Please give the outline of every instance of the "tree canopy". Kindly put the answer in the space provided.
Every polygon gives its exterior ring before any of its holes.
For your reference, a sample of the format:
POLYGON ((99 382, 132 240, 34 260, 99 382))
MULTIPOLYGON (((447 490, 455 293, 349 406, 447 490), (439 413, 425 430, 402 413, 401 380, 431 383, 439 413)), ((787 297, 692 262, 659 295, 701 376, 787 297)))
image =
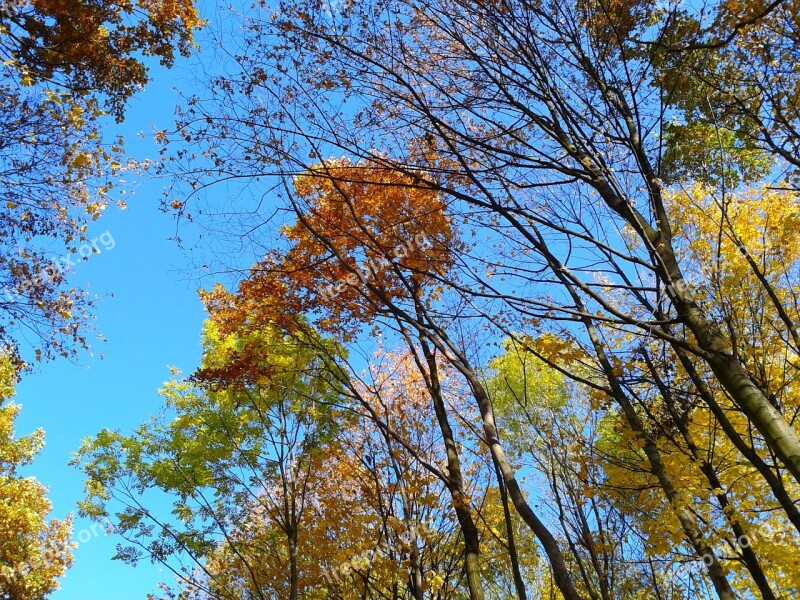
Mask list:
POLYGON ((82 290, 69 285, 69 273, 76 264, 103 249, 97 238, 89 234, 89 227, 112 201, 124 207, 123 171, 134 169, 124 154, 122 138, 106 134, 107 116, 122 122, 127 100, 148 82, 147 61, 157 60, 169 67, 177 54, 187 54, 193 49, 193 32, 202 24, 193 1, 158 0, 154 2, 36 1, 21 3, 6 2, 0 14, 0 255, 0 341, 10 347, 26 339, 25 358, 66 355, 87 344, 86 329, 92 313, 92 299, 82 290))
MULTIPOLYGON (((602 0, 379 0, 369 1, 277 0, 232 9, 233 37, 220 28, 205 87, 178 106, 176 127, 159 131, 165 208, 257 251, 220 265, 234 276, 199 293, 207 311, 202 361, 190 376, 175 375, 162 391, 165 411, 130 434, 109 429, 86 441, 75 461, 87 477, 83 514, 113 521, 124 540, 116 557, 134 564, 145 557, 170 567, 178 580, 164 583, 165 598, 560 599, 566 600, 791 598, 800 593, 800 402, 799 1, 687 3, 602 0), (166 497, 171 510, 158 515, 156 498, 166 497)), ((190 5, 156 4, 145 27, 124 4, 118 21, 89 10, 109 48, 77 54, 77 62, 103 59, 138 84, 136 66, 114 62, 121 48, 173 59, 159 39, 184 52, 199 21, 190 5)), ((11 19, 19 41, 16 60, 29 62, 19 88, 53 80, 65 91, 73 70, 25 44, 49 44, 68 32, 67 25, 43 31, 23 15, 57 15, 36 4, 11 19)), ((112 111, 131 93, 97 64, 76 81, 97 93, 95 109, 112 111)), ((100 169, 98 161, 77 156, 77 169, 100 169)))

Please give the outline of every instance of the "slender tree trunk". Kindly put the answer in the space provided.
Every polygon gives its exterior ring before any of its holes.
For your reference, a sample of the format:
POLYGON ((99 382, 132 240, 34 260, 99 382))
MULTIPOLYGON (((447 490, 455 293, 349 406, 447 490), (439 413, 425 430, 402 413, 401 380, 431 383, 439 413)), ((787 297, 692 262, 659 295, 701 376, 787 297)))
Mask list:
MULTIPOLYGON (((643 449, 650 465, 650 471, 656 478, 681 525, 683 532, 698 557, 703 561, 716 592, 720 600, 733 600, 737 598, 711 546, 707 543, 700 530, 695 516, 688 507, 680 502, 679 495, 661 459, 660 451, 647 433, 639 417, 620 384, 614 369, 592 319, 588 317, 582 317, 582 322, 586 330, 599 363, 609 384, 612 397, 617 401, 631 429, 643 443, 643 449)), ((578 311, 585 315, 589 313, 577 291, 564 273, 568 271, 547 248, 542 246, 543 253, 553 273, 563 284, 570 295, 578 311)))
MULTIPOLYGON (((462 533, 464 533, 465 547, 465 571, 471 600, 484 600, 484 593, 481 580, 478 538, 478 532, 477 528, 465 534, 462 527, 462 533)), ((460 522, 462 521, 463 513, 459 517, 460 522)))
MULTIPOLYGON (((710 579, 720 600, 734 600, 738 597, 728 582, 727 577, 713 550, 704 538, 694 514, 680 500, 671 478, 663 464, 659 449, 647 433, 639 417, 620 384, 595 328, 590 320, 584 318, 584 323, 597 356, 615 399, 619 405, 631 429, 643 443, 643 449, 648 460, 650 472, 656 477, 674 513, 678 519, 685 536, 695 551, 696 555, 704 562, 710 579)), ((574 300, 580 303, 580 299, 573 295, 574 300)), ((585 310, 581 304, 579 310, 585 310)))
POLYGON ((527 600, 527 595, 519 564, 519 558, 516 546, 512 520, 508 502, 508 495, 499 465, 493 460, 494 466, 502 503, 508 543, 509 556, 511 564, 514 583, 518 600, 527 600))
POLYGON ((754 382, 744 367, 735 356, 729 342, 717 325, 710 321, 692 296, 691 287, 686 283, 672 246, 668 227, 666 223, 657 231, 648 224, 643 216, 627 205, 605 186, 600 186, 599 190, 611 208, 615 210, 633 226, 653 249, 658 261, 658 270, 661 274, 668 293, 676 307, 678 318, 692 333, 699 347, 706 354, 703 358, 723 387, 741 410, 752 422, 762 435, 766 443, 780 459, 794 479, 800 484, 800 436, 794 428, 772 404, 767 396, 754 382))
MULTIPOLYGON (((614 211, 634 229, 650 250, 656 272, 666 287, 667 292, 676 307, 678 320, 691 331, 699 347, 705 354, 702 358, 709 366, 718 380, 738 406, 748 417, 763 436, 767 444, 780 459, 796 481, 800 484, 800 435, 772 404, 767 396, 754 382, 744 367, 733 354, 729 341, 716 324, 709 320, 692 295, 691 286, 686 283, 672 244, 672 232, 661 194, 661 188, 654 171, 635 131, 631 129, 631 144, 642 167, 650 196, 658 219, 656 228, 628 201, 618 195, 603 173, 594 171, 592 184, 610 209, 614 211)), ((565 149, 579 160, 586 160, 591 164, 591 157, 571 143, 563 131, 560 140, 565 149)), ((623 103, 615 106, 632 123, 632 116, 628 107, 623 103)))
MULTIPOLYGON (((739 520, 733 517, 727 494, 717 492, 716 496, 721 510, 726 517, 736 540, 736 546, 741 552, 743 561, 754 582, 758 588, 763 600, 778 600, 773 591, 749 540, 747 544, 742 543, 746 538, 746 533, 739 520)), ((712 466, 708 462, 702 461, 701 468, 713 489, 721 489, 721 484, 712 466)))
POLYGON ((685 307, 685 321, 698 340, 700 346, 712 355, 706 360, 722 385, 763 436, 766 442, 780 459, 796 481, 800 484, 800 437, 795 429, 788 423, 763 392, 752 380, 745 370, 743 365, 732 355, 722 335, 714 325, 710 324, 698 308, 687 303, 685 307))
MULTIPOLYGON (((417 302, 415 318, 389 304, 393 313, 398 320, 410 324, 419 334, 419 340, 432 374, 437 374, 436 364, 428 344, 429 340, 465 378, 472 391, 480 412, 485 439, 496 465, 500 468, 511 501, 521 518, 533 532, 545 551, 553 571, 553 579, 565 600, 584 600, 582 595, 578 593, 566 564, 558 542, 546 526, 530 507, 517 481, 515 471, 508 461, 500 443, 489 396, 466 357, 438 326, 432 325, 427 328, 424 324, 429 322, 421 304, 417 302)), ((448 467, 452 479, 453 473, 452 468, 457 468, 457 475, 461 478, 460 465, 437 379, 435 389, 432 381, 430 390, 443 434, 448 455, 448 467), (451 455, 453 461, 451 469, 451 455)), ((469 552, 478 551, 477 536, 474 542, 467 539, 468 532, 462 527, 468 554, 465 563, 468 569, 474 569, 474 581, 479 583, 478 556, 470 559, 469 552)), ((469 519, 465 524, 475 526, 468 511, 464 516, 469 519)), ((454 495, 453 501, 458 515, 459 503, 454 495)), ((483 598, 483 590, 476 586, 475 593, 480 593, 479 598, 483 598)))
POLYGON ((297 530, 293 528, 287 533, 288 539, 289 552, 290 582, 289 600, 298 600, 299 595, 298 584, 297 548, 297 530))
POLYGON ((685 351, 681 348, 672 347, 679 360, 701 396, 722 428, 728 438, 745 458, 759 473, 769 486, 775 497, 798 532, 800 532, 800 511, 795 503, 789 495, 782 481, 752 447, 748 445, 731 423, 720 406, 716 401, 711 390, 699 374, 685 351))
MULTIPOLYGON (((500 470, 509 496, 518 514, 534 534, 544 550, 553 572, 553 579, 565 600, 583 600, 583 596, 579 594, 574 584, 572 575, 567 567, 559 544, 547 527, 532 510, 523 493, 516 478, 515 471, 508 461, 500 443, 490 398, 482 384, 466 358, 446 336, 443 331, 437 330, 438 337, 429 337, 446 356, 450 363, 464 376, 472 391, 480 412, 485 440, 490 450, 493 459, 500 470)), ((416 327, 425 320, 419 318, 416 327)))
POLYGON ((549 560, 556 585, 566 600, 581 600, 582 596, 577 592, 571 574, 566 566, 559 544, 547 527, 538 517, 527 502, 516 478, 515 471, 508 461, 500 444, 491 403, 486 390, 471 370, 465 368, 464 373, 472 389, 480 410, 485 438, 493 457, 501 471, 509 496, 519 515, 530 528, 541 544, 549 560))
POLYGON ((664 466, 657 446, 647 435, 634 409, 626 399, 617 398, 629 425, 643 442, 645 454, 650 464, 650 471, 657 479, 681 526, 686 537, 694 549, 697 555, 705 564, 710 578, 720 600, 733 600, 738 597, 731 587, 714 551, 704 538, 701 532, 696 518, 689 508, 680 503, 679 495, 673 484, 672 479, 664 466))
POLYGON ((470 510, 470 501, 465 492, 460 460, 442 395, 436 359, 429 345, 424 339, 419 339, 423 354, 427 363, 429 379, 429 391, 447 454, 448 474, 448 487, 464 541, 465 554, 464 565, 471 600, 485 600, 480 574, 480 551, 479 534, 470 510))
POLYGON ((411 572, 409 578, 409 585, 412 596, 415 600, 424 600, 423 579, 418 544, 417 546, 416 533, 415 532, 413 539, 413 546, 412 546, 410 559, 411 565, 411 572))

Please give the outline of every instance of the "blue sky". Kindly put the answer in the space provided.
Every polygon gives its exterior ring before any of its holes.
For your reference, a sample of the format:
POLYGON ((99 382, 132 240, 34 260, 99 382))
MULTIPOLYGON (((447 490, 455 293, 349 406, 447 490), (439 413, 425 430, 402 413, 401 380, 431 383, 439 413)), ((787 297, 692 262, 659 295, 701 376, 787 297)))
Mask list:
MULTIPOLYGON (((169 377, 168 364, 191 371, 200 357, 200 334, 204 313, 196 289, 212 285, 188 270, 188 256, 169 238, 175 234, 175 220, 158 210, 163 181, 142 181, 124 212, 111 206, 104 217, 92 225, 92 238, 106 231, 113 237, 114 247, 92 256, 74 269, 70 285, 81 285, 100 298, 96 312, 96 333, 102 333, 108 342, 94 339, 92 356, 84 352, 77 364, 61 360, 40 365, 18 385, 16 401, 24 406, 16 427, 19 436, 40 427, 46 431, 46 445, 26 474, 35 476, 48 487, 56 518, 76 512, 76 502, 82 498, 82 473, 67 464, 83 438, 106 428, 128 431, 158 411, 162 404, 157 391, 169 377)), ((159 581, 170 578, 160 567, 144 563, 134 568, 112 559, 117 541, 114 536, 90 535, 91 522, 76 517, 74 531, 76 539, 85 540, 75 552, 75 563, 62 582, 62 589, 51 596, 54 600, 143 600, 159 581)), ((125 125, 108 131, 126 135, 129 153, 138 158, 157 155, 152 142, 136 137, 137 132, 151 133, 151 122, 162 128, 171 126, 178 97, 173 88, 188 87, 195 78, 188 70, 193 61, 184 61, 170 72, 155 67, 151 84, 132 100, 125 125)))

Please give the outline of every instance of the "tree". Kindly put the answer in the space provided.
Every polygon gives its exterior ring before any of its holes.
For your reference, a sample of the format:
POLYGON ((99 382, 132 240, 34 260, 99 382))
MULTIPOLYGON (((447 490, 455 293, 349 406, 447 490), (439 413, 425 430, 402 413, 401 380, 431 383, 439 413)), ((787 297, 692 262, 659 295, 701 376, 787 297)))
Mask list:
POLYGON ((165 564, 191 592, 236 599, 249 588, 260 597, 275 595, 296 598, 307 583, 309 560, 302 552, 301 541, 323 473, 320 463, 332 434, 344 418, 335 389, 329 388, 320 372, 324 364, 306 349, 269 327, 242 337, 223 334, 209 322, 205 330, 203 363, 194 378, 169 381, 162 393, 175 419, 155 418, 128 437, 108 430, 85 442, 76 460, 88 475, 86 500, 80 505, 84 515, 106 518, 115 509, 115 528, 131 544, 119 550, 117 558, 134 563, 146 555, 165 564), (172 497, 172 518, 149 512, 145 489, 155 488, 172 497), (223 559, 235 563, 236 569, 214 569, 215 563, 223 559), (262 543, 267 544, 275 559, 264 564, 262 543))
POLYGON ((164 66, 172 66, 177 52, 187 56, 193 47, 193 31, 202 24, 193 2, 185 0, 176 2, 130 3, 117 0, 101 0, 93 3, 47 1, 17 4, 15 10, 4 11, 0 17, 3 54, 7 65, 21 77, 17 82, 22 87, 48 82, 75 93, 75 98, 98 93, 116 117, 122 118, 125 101, 148 82, 147 68, 140 58, 147 56, 156 57, 164 66))
MULTIPOLYGON (((148 82, 145 57, 158 58, 164 66, 172 66, 176 53, 188 54, 192 48, 192 33, 201 24, 192 1, 121 2, 113 1, 85 2, 75 0, 3 3, 8 9, 0 12, 0 184, 0 288, 0 338, 5 345, 27 339, 38 357, 67 354, 86 343, 84 330, 93 304, 82 291, 66 286, 70 267, 102 249, 103 243, 87 234, 88 225, 99 217, 113 198, 120 173, 126 168, 121 139, 112 140, 102 130, 108 114, 122 121, 126 100, 148 82)), ((124 207, 123 190, 116 200, 124 207)))
POLYGON ((14 394, 13 388, 17 375, 15 366, 7 355, 0 359, 0 598, 7 600, 37 600, 58 589, 58 582, 72 563, 71 519, 59 520, 47 518, 52 507, 46 495, 48 490, 32 477, 21 477, 17 470, 31 463, 35 455, 44 444, 44 433, 40 430, 21 438, 14 438, 14 421, 21 407, 8 401, 14 394))
MULTIPOLYGON (((86 442, 77 460, 88 476, 84 514, 103 519, 116 510, 115 529, 132 544, 120 550, 117 558, 134 562, 147 555, 170 566, 178 576, 182 592, 193 598, 354 598, 373 597, 423 598, 432 593, 443 599, 463 599, 467 578, 462 570, 465 551, 458 527, 474 509, 487 520, 475 529, 488 538, 485 527, 496 527, 498 513, 491 500, 471 506, 471 489, 461 489, 463 506, 454 507, 442 497, 451 484, 439 465, 452 464, 425 385, 410 356, 379 356, 367 382, 350 378, 331 361, 339 350, 328 341, 295 332, 294 338, 270 329, 223 332, 212 320, 206 326, 204 363, 191 380, 171 381, 163 391, 174 418, 154 420, 129 437, 107 431, 86 442), (173 499, 173 518, 152 513, 145 489, 156 487, 173 499)), ((485 466, 464 461, 465 476, 485 466)), ((441 378, 443 390, 452 391, 445 377, 441 378)), ((503 565, 502 551, 496 564, 503 565)))
POLYGON ((483 597, 479 563, 479 534, 468 511, 456 442, 442 398, 438 368, 439 357, 458 372, 471 393, 481 415, 483 436, 514 506, 541 543, 554 570, 557 585, 569 600, 579 597, 556 539, 534 512, 519 485, 515 470, 506 458, 499 437, 489 397, 461 339, 456 339, 447 332, 451 318, 438 307, 439 280, 448 275, 460 245, 442 197, 421 183, 418 175, 407 175, 368 161, 353 165, 346 160, 321 162, 297 178, 292 203, 298 219, 283 230, 290 247, 284 252, 275 251, 253 267, 251 278, 241 283, 235 296, 219 287, 205 297, 214 319, 227 331, 273 322, 292 330, 297 329, 297 313, 314 313, 319 327, 338 334, 343 342, 353 339, 359 324, 380 325, 395 330, 414 357, 431 397, 448 451, 448 485, 467 546, 465 561, 473 600, 483 597))
MULTIPOLYGON (((781 229, 791 232, 796 201, 791 149, 796 142, 796 3, 742 4, 713 3, 700 12, 687 5, 667 12, 654 3, 556 0, 544 3, 387 0, 367 7, 355 3, 333 16, 320 2, 286 1, 274 20, 251 15, 243 50, 228 63, 242 75, 215 79, 207 97, 189 102, 177 127, 182 137, 206 152, 176 154, 175 170, 200 188, 217 176, 256 181, 272 174, 283 178, 286 204, 331 254, 318 253, 352 273, 352 258, 335 253, 337 239, 319 233, 312 207, 291 196, 292 177, 310 173, 328 188, 344 216, 371 212, 367 198, 349 192, 366 179, 363 168, 394 173, 394 185, 436 194, 452 222, 463 226, 439 248, 452 250, 446 269, 427 271, 436 284, 436 301, 423 305, 431 338, 448 345, 439 333, 477 320, 502 337, 550 339, 549 347, 526 345, 526 350, 598 394, 598 406, 612 407, 631 443, 641 444, 649 470, 696 560, 706 560, 716 534, 695 513, 669 455, 677 444, 713 490, 724 465, 694 452, 697 434, 684 427, 683 420, 714 423, 751 470, 749 476, 764 482, 783 513, 793 520, 800 479, 800 438, 793 421, 795 394, 779 373, 783 367, 793 382, 797 369, 798 280, 792 239, 764 248, 760 238, 781 229), (777 229, 765 218, 749 218, 738 208, 749 187, 756 205, 786 207, 777 229), (684 192, 699 188, 704 230, 684 226, 684 192), (318 168, 344 152, 352 170, 318 168), (692 255, 706 244, 711 268, 702 270, 692 255), (762 342, 784 362, 761 356, 762 342), (722 260, 735 247, 744 260, 722 260), (691 411, 670 413, 691 398, 691 411)), ((720 597, 735 597, 733 566, 711 560, 706 575, 720 597)), ((759 562, 736 552, 763 596, 770 593, 759 562)), ((398 316, 397 295, 379 296, 374 314, 398 316)), ((747 524, 745 518, 713 521, 728 536, 747 524)), ((377 287, 358 278, 342 289, 346 295, 377 287)), ((405 324, 421 323, 414 309, 405 324)), ((308 263, 311 273, 328 268, 308 263)))

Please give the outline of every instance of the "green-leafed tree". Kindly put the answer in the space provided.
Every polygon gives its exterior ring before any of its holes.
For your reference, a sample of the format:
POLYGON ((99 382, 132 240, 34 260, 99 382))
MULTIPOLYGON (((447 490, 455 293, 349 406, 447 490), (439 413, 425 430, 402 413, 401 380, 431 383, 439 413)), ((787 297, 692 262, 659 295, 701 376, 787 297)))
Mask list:
POLYGON ((314 519, 321 503, 320 480, 326 474, 321 464, 336 430, 346 422, 341 397, 325 376, 327 363, 304 344, 268 328, 245 336, 221 335, 211 322, 205 327, 203 363, 192 378, 174 378, 162 388, 167 410, 128 436, 108 430, 85 442, 77 459, 88 476, 87 500, 80 505, 83 513, 96 518, 109 518, 129 544, 119 550, 117 557, 133 564, 143 557, 162 562, 176 573, 185 592, 205 597, 244 598, 257 590, 261 597, 298 598, 310 560, 301 547, 303 529, 314 519), (159 515, 149 510, 148 489, 165 493, 172 503, 172 514, 159 515), (219 569, 220 562, 232 566, 219 569))
POLYGON ((547 507, 547 517, 557 523, 558 536, 568 550, 571 567, 582 574, 583 584, 602 598, 644 598, 664 584, 647 566, 642 546, 631 533, 630 518, 616 506, 606 487, 605 461, 597 446, 604 439, 605 421, 602 412, 593 409, 587 390, 526 350, 525 345, 507 341, 503 353, 490 363, 488 389, 505 439, 514 461, 526 471, 537 489, 540 503, 547 507))

